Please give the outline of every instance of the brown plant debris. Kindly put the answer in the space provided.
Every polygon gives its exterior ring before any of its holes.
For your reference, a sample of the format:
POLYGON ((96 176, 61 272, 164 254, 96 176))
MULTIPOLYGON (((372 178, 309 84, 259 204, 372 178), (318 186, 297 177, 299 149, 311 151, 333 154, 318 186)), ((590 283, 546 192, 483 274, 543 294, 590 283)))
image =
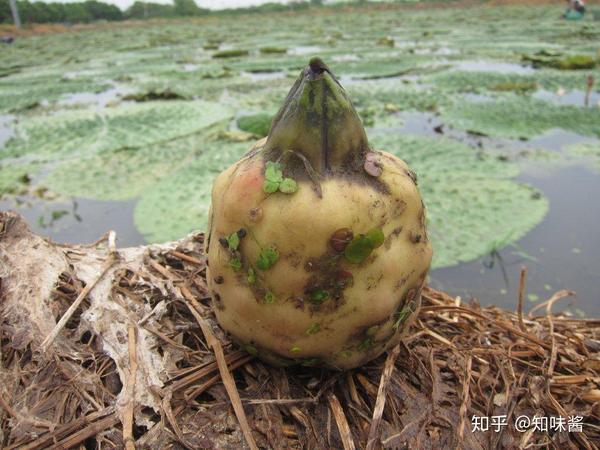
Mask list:
POLYGON ((117 259, 103 240, 92 246, 59 246, 31 233, 18 214, 0 212, 0 449, 85 448, 89 449, 154 448, 232 449, 256 447, 273 449, 372 448, 451 449, 517 448, 598 449, 600 437, 600 319, 575 319, 551 312, 552 304, 570 293, 562 290, 543 304, 542 315, 529 315, 459 302, 444 293, 428 288, 423 291, 423 306, 410 338, 391 352, 361 368, 343 373, 305 367, 271 368, 237 348, 213 321, 205 280, 206 259, 202 251, 204 234, 193 234, 175 243, 117 250, 117 259), (565 426, 573 415, 583 417, 582 432, 533 429, 521 433, 513 426, 518 416, 564 418, 565 426), (507 416, 507 427, 473 432, 473 417, 507 416), (44 352, 42 344, 63 317, 62 325, 44 352), (79 304, 64 317, 76 299, 79 304))

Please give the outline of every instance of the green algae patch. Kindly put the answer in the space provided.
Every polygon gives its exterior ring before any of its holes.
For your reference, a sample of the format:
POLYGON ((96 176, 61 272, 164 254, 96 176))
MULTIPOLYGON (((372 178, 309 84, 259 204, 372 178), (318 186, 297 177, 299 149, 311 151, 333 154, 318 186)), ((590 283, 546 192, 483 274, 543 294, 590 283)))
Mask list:
POLYGON ((267 136, 271 125, 272 119, 272 115, 264 113, 257 113, 259 114, 246 115, 242 116, 237 119, 237 126, 242 130, 251 133, 255 136, 259 138, 267 136))
POLYGON ((565 105, 554 105, 544 101, 519 96, 512 99, 504 99, 494 102, 479 103, 471 102, 461 102, 444 109, 443 114, 444 119, 456 128, 474 131, 492 136, 512 138, 531 138, 554 128, 560 128, 584 135, 600 137, 600 108, 582 108, 565 105))
POLYGON ((263 47, 259 49, 259 50, 261 54, 283 54, 287 53, 287 48, 279 47, 263 47))
POLYGON ((491 91, 506 92, 514 92, 520 94, 525 94, 530 93, 538 89, 538 83, 531 81, 514 81, 512 82, 508 81, 506 82, 501 82, 490 87, 491 91))
POLYGON ((190 160, 195 152, 200 148, 205 137, 202 133, 162 143, 136 148, 128 148, 97 153, 93 153, 87 157, 66 159, 53 169, 44 180, 44 184, 56 192, 72 196, 105 200, 123 200, 139 196, 154 185, 159 180, 169 175, 190 160))
POLYGON ((87 92, 102 92, 111 86, 105 82, 97 82, 86 79, 63 80, 58 76, 45 76, 31 77, 24 75, 21 76, 17 75, 0 81, 0 113, 5 112, 19 112, 38 107, 44 102, 53 101, 57 100, 62 96, 66 94, 82 93, 87 92))
POLYGON ((157 183, 143 194, 134 210, 134 220, 138 229, 149 243, 177 239, 193 230, 206 229, 212 184, 215 177, 224 169, 239 159, 248 149, 248 143, 235 143, 217 141, 205 145, 200 156, 157 183))
POLYGON ((246 56, 250 55, 248 50, 238 49, 232 49, 230 50, 224 50, 213 53, 213 58, 236 58, 246 56))
POLYGON ((523 55, 522 57, 523 61, 530 62, 532 66, 537 68, 544 67, 554 68, 560 70, 582 70, 595 68, 598 62, 594 57, 587 55, 574 55, 564 56, 559 53, 542 51, 532 55, 523 55))
POLYGON ((45 115, 30 117, 19 122, 15 129, 16 136, 8 142, 0 152, 0 157, 30 155, 35 155, 54 159, 73 154, 87 156, 91 154, 139 148, 191 134, 230 117, 232 112, 227 108, 216 103, 200 101, 188 102, 172 101, 170 102, 149 102, 106 109, 101 113, 91 110, 69 111, 52 115, 45 115))
POLYGON ((519 171, 517 165, 500 161, 495 157, 482 154, 471 148, 445 139, 432 139, 389 134, 373 136, 370 142, 378 148, 384 148, 405 160, 419 177, 419 186, 427 208, 428 228, 434 251, 433 268, 446 267, 469 261, 516 241, 542 220, 548 208, 548 202, 538 191, 527 185, 516 182, 512 179, 519 171))
POLYGON ((39 169, 39 165, 34 163, 25 164, 7 163, 2 163, 0 160, 0 197, 7 195, 15 195, 24 192, 31 183, 31 174, 35 172, 39 169))
POLYGON ((584 90, 586 85, 586 76, 580 72, 573 72, 548 69, 544 69, 528 74, 515 73, 481 72, 449 71, 435 74, 425 77, 423 81, 433 83, 437 89, 449 93, 482 93, 506 91, 513 91, 517 89, 505 89, 511 87, 529 87, 528 91, 534 91, 533 87, 554 91, 563 88, 569 90, 584 90), (498 87, 506 87, 499 90, 498 87))
POLYGON ((592 162, 592 164, 596 171, 600 172, 600 142, 597 141, 593 142, 588 142, 567 146, 566 149, 567 153, 570 155, 586 159, 592 162))

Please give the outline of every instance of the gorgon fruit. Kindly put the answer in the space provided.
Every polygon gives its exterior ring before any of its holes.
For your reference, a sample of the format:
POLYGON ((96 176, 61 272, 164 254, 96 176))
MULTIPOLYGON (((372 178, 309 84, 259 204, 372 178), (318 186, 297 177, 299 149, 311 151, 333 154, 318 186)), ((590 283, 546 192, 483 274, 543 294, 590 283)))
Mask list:
POLYGON ((207 240, 208 265, 207 278, 218 323, 249 352, 272 364, 317 366, 346 369, 364 364, 400 341, 420 306, 420 297, 432 256, 426 230, 424 206, 416 185, 416 176, 403 161, 390 154, 370 148, 363 126, 345 91, 321 59, 313 58, 297 79, 272 123, 268 137, 260 141, 239 161, 220 174, 214 182, 207 240))

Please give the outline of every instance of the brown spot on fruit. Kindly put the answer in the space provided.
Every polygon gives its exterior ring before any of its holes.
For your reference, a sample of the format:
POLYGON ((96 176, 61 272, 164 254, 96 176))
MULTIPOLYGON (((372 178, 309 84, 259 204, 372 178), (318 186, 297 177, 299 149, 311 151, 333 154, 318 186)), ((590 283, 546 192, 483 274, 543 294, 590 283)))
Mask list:
POLYGON ((342 289, 343 289, 349 286, 353 285, 353 276, 351 272, 343 270, 342 270, 337 273, 336 278, 336 282, 338 287, 342 289))
POLYGON ((218 284, 223 284, 224 280, 223 276, 221 276, 219 275, 214 278, 215 283, 218 284))
POLYGON ((345 250, 346 246, 351 242, 354 236, 352 230, 349 228, 340 228, 333 233, 329 241, 330 245, 336 252, 341 253, 345 250))
POLYGON ((421 242, 422 238, 422 236, 420 233, 416 233, 411 231, 409 234, 409 238, 411 242, 416 244, 417 243, 421 242))
POLYGON ((220 295, 217 293, 213 291, 212 294, 212 298, 215 306, 221 311, 222 311, 225 309, 223 304, 222 304, 220 295))
POLYGON ((252 208, 249 212, 249 220, 255 223, 260 221, 262 218, 263 214, 263 210, 259 207, 254 207, 256 208, 252 208))

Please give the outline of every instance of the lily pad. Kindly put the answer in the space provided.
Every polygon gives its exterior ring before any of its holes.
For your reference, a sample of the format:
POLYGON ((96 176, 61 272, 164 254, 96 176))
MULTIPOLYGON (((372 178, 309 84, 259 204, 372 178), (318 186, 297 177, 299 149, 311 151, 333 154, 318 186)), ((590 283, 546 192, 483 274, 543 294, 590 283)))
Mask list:
POLYGON ((553 105, 546 102, 524 97, 517 97, 509 100, 505 99, 500 101, 482 103, 464 102, 456 103, 452 106, 444 110, 443 115, 446 120, 455 127, 468 130, 474 130, 488 135, 512 138, 531 138, 553 128, 559 128, 590 136, 600 136, 600 108, 582 108, 565 105, 553 105))
POLYGON ((375 136, 370 140, 377 148, 384 149, 404 159, 419 176, 419 187, 427 207, 428 229, 434 251, 433 267, 445 267, 472 260, 519 239, 542 220, 548 208, 548 202, 540 193, 528 185, 516 182, 512 179, 518 172, 518 167, 511 163, 503 162, 492 156, 486 156, 467 146, 444 139, 431 139, 389 134, 375 136))
POLYGON ((105 109, 101 114, 93 110, 69 111, 57 114, 31 117, 20 122, 15 129, 16 137, 10 140, 0 152, 0 157, 27 155, 31 154, 51 158, 56 158, 71 154, 76 154, 85 157, 97 153, 139 148, 160 142, 164 142, 196 132, 231 116, 231 110, 216 103, 200 101, 188 102, 173 101, 171 102, 150 102, 105 109))

